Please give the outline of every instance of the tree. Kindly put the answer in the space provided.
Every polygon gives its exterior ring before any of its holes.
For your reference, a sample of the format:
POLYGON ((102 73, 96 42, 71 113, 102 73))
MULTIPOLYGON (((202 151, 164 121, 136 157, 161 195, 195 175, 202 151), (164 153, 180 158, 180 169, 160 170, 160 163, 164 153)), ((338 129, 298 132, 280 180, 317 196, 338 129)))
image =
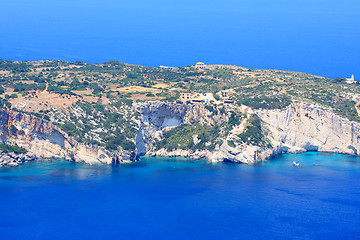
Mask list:
POLYGON ((11 125, 10 130, 11 135, 12 135, 16 136, 18 132, 18 129, 13 125, 11 125))
POLYGON ((333 82, 338 83, 342 83, 346 81, 346 78, 337 78, 333 80, 333 82))

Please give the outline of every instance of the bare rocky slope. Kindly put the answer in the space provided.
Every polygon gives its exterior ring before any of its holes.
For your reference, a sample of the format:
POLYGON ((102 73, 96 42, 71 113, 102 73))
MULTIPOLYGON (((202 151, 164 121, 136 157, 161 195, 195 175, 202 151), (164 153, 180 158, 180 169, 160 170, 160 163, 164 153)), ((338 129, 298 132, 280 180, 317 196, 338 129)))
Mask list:
MULTIPOLYGON (((237 141, 238 134, 244 131, 249 117, 243 119, 226 131, 229 125, 223 125, 229 122, 230 111, 218 111, 214 113, 201 104, 188 104, 168 103, 157 101, 133 103, 133 110, 139 113, 138 132, 136 136, 136 151, 108 151, 104 147, 88 144, 80 143, 76 141, 52 122, 24 113, 7 110, 0 110, 0 137, 3 143, 15 144, 26 149, 30 154, 34 154, 38 158, 63 158, 68 160, 90 164, 106 164, 126 162, 136 160, 136 155, 143 155, 169 157, 184 157, 194 159, 207 159, 211 161, 227 161, 247 163, 252 163, 264 160, 278 154, 289 152, 293 153, 307 151, 319 151, 352 154, 356 155, 360 153, 359 134, 360 124, 341 117, 329 110, 324 110, 317 106, 300 102, 294 102, 284 109, 269 110, 261 109, 256 111, 246 107, 238 109, 244 116, 255 114, 261 119, 262 129, 272 147, 257 146, 252 144, 237 141), (173 128, 186 124, 198 124, 211 127, 220 126, 218 138, 203 143, 204 148, 195 148, 185 149, 177 148, 173 149, 159 148, 157 144, 163 139, 166 132, 173 128)), ((203 141, 197 134, 190 137, 197 147, 203 141)))

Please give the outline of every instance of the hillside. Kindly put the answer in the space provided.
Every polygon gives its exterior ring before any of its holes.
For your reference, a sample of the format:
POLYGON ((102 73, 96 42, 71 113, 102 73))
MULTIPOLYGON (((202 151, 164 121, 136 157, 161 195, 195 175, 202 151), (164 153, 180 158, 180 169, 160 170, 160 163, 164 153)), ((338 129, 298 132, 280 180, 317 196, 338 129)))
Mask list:
MULTIPOLYGON (((59 157, 86 162, 86 157, 74 157, 75 145, 90 149, 97 149, 92 162, 119 162, 134 159, 134 155, 147 154, 169 156, 179 156, 248 162, 256 161, 255 153, 275 148, 280 140, 274 136, 274 129, 269 125, 272 120, 264 114, 280 109, 289 109, 301 103, 313 106, 326 114, 334 114, 350 124, 357 124, 360 120, 357 107, 359 102, 359 84, 346 84, 345 79, 331 79, 302 73, 285 71, 252 69, 236 66, 208 65, 203 69, 192 66, 173 68, 155 68, 126 64, 114 61, 101 64, 73 63, 62 61, 15 62, 0 60, 1 104, 11 117, 20 114, 30 115, 45 122, 49 122, 54 130, 43 132, 45 141, 55 131, 60 132, 64 139, 73 144, 59 155, 48 152, 39 157, 59 157), (219 151, 237 153, 230 156, 218 155, 219 151), (253 157, 241 159, 233 156, 246 156, 244 152, 253 157), (98 157, 103 153, 107 156, 103 159, 114 159, 103 161, 98 157)), ((39 138, 35 131, 27 129, 14 118, 2 131, 1 142, 13 145, 17 144, 36 154, 33 138, 39 138)), ((309 120, 313 117, 310 113, 304 113, 309 120)), ((299 111, 308 107, 294 107, 299 111)), ((340 152, 347 152, 346 146, 340 152)))

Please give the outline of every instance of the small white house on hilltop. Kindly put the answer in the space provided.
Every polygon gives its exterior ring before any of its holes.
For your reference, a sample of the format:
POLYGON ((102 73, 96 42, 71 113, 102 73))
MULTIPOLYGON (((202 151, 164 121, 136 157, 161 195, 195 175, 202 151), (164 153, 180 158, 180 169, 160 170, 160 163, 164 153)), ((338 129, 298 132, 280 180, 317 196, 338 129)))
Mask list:
POLYGON ((205 69, 206 67, 206 65, 202 62, 197 62, 195 66, 195 68, 201 69, 205 69))
POLYGON ((355 83, 354 75, 352 75, 351 78, 347 78, 346 81, 346 82, 350 84, 355 83))

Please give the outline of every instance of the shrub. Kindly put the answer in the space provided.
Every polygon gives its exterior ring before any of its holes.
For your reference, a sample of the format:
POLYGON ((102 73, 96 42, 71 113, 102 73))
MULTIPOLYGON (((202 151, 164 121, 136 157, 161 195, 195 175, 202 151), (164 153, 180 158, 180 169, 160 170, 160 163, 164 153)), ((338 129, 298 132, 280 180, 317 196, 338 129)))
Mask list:
POLYGON ((76 125, 72 123, 66 123, 61 126, 61 129, 66 132, 71 136, 79 136, 81 133, 79 129, 77 129, 76 125))
POLYGON ((18 129, 13 125, 11 125, 10 130, 11 135, 15 135, 13 136, 17 135, 18 131, 18 129))
POLYGON ((234 112, 231 112, 231 115, 228 122, 229 126, 234 126, 240 124, 240 116, 234 112))
MULTIPOLYGON (((206 148, 205 143, 208 142, 215 143, 218 137, 220 129, 219 126, 214 126, 212 127, 198 124, 197 122, 193 124, 183 124, 171 129, 163 134, 164 139, 157 143, 156 148, 158 150, 164 148, 170 151, 174 149, 194 150, 198 149, 202 149, 206 148), (197 135, 201 141, 199 143, 195 144, 193 140, 193 135, 197 135)), ((206 149, 214 148, 213 144, 206 149)))
POLYGON ((21 147, 20 147, 17 145, 0 144, 0 150, 6 153, 12 152, 18 154, 27 153, 27 150, 21 147))
POLYGON ((248 120, 248 124, 244 132, 242 133, 238 136, 243 142, 263 147, 271 147, 271 145, 266 139, 263 133, 263 130, 261 126, 261 121, 259 117, 255 115, 248 120))
POLYGON ((252 96, 248 96, 239 100, 238 100, 237 104, 240 105, 244 105, 257 109, 261 108, 266 109, 279 109, 284 108, 290 104, 291 100, 288 96, 282 95, 270 97, 264 96, 255 96, 257 97, 252 96))
POLYGON ((234 142, 235 141, 229 140, 228 143, 229 146, 235 148, 236 146, 234 142))
POLYGON ((25 135, 25 132, 23 130, 19 130, 18 133, 20 135, 25 135))
POLYGON ((135 150, 135 144, 132 142, 125 139, 124 136, 114 136, 116 137, 111 137, 109 141, 105 144, 105 147, 109 150, 117 150, 118 146, 121 146, 124 150, 131 151, 135 150))

